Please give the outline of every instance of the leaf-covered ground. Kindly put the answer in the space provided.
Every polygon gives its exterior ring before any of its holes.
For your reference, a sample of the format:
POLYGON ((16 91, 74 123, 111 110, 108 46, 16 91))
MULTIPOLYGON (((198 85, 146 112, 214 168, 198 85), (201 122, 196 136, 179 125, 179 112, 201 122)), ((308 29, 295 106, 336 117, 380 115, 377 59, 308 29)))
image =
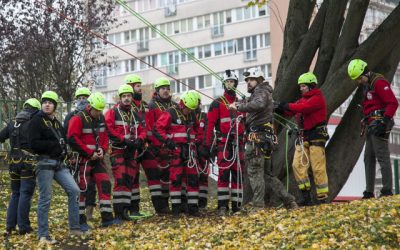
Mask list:
MULTIPOLYGON (((55 185, 50 215, 50 224, 51 234, 62 243, 52 249, 85 249, 89 248, 108 249, 275 249, 279 248, 288 249, 400 249, 400 196, 362 201, 356 201, 344 204, 332 204, 303 208, 293 211, 287 211, 283 209, 267 209, 254 214, 248 214, 246 209, 239 214, 227 216, 221 218, 215 215, 216 202, 213 200, 209 210, 200 218, 183 217, 177 220, 169 216, 161 217, 157 216, 136 222, 127 222, 120 226, 105 229, 99 228, 100 223, 99 212, 95 211, 95 221, 89 223, 93 226, 92 236, 80 237, 68 237, 66 196, 59 186, 55 185)), ((0 236, 0 249, 30 249, 47 248, 38 244, 37 235, 35 233, 25 236, 13 235, 7 238, 0 236)), ((0 231, 5 232, 6 208, 10 193, 8 186, 8 172, 2 172, 0 176, 1 185, 0 196, 0 231)), ((37 201, 37 191, 33 200, 31 216, 32 226, 37 229, 36 211, 37 201)), ((148 196, 148 190, 144 190, 142 209, 152 211, 148 196)))

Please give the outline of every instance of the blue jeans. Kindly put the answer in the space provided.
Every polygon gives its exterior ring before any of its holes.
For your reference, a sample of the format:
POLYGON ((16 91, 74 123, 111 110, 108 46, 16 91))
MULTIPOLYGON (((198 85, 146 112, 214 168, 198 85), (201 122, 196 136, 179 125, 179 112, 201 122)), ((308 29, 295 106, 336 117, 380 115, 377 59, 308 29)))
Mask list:
POLYGON ((7 219, 6 223, 7 229, 14 229, 18 223, 19 232, 27 232, 32 230, 30 224, 29 215, 31 204, 32 195, 33 195, 35 187, 35 179, 33 175, 33 166, 22 162, 17 164, 11 164, 9 171, 11 182, 11 188, 12 194, 9 203, 7 211, 7 219))
POLYGON ((45 169, 40 169, 40 165, 38 165, 36 174, 37 182, 39 189, 39 195, 37 215, 38 217, 38 231, 39 237, 45 237, 49 236, 48 223, 48 214, 50 206, 52 187, 52 180, 54 179, 64 189, 68 196, 68 216, 69 226, 70 230, 80 229, 79 218, 79 207, 78 198, 81 191, 67 168, 63 168, 57 171, 45 169))

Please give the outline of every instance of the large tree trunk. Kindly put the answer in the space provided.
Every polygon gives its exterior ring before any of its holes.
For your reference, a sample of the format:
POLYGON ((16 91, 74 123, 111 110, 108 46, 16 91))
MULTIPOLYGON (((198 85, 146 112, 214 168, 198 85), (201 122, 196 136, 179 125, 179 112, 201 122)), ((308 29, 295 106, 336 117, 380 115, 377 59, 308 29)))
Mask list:
MULTIPOLYGON (((360 45, 358 43, 359 36, 369 1, 359 0, 351 0, 344 23, 342 17, 347 1, 335 1, 325 0, 321 6, 308 31, 304 36, 296 50, 290 52, 291 59, 287 56, 281 59, 277 75, 280 76, 275 84, 274 99, 280 101, 294 101, 299 94, 298 87, 296 81, 300 74, 308 71, 315 53, 319 49, 315 71, 318 78, 323 80, 321 88, 327 101, 329 115, 335 111, 354 91, 357 86, 355 82, 350 80, 347 74, 347 66, 350 58, 362 58, 368 62, 370 69, 385 74, 387 78, 391 79, 400 59, 400 6, 396 7, 388 17, 370 36, 367 40, 360 45)), ((359 136, 361 115, 360 110, 357 106, 362 98, 361 90, 357 90, 348 108, 330 141, 326 149, 330 193, 330 199, 334 198, 346 182, 362 150, 365 138, 359 136)), ((286 153, 285 128, 279 132, 278 136, 280 143, 279 147, 272 155, 274 173, 286 182, 286 153)), ((290 185, 290 191, 298 196, 298 191, 291 172, 291 164, 294 152, 294 138, 290 138, 287 142, 290 185)), ((291 44, 287 37, 285 32, 285 44, 291 44)), ((293 22, 292 18, 289 14, 287 22, 293 22)))

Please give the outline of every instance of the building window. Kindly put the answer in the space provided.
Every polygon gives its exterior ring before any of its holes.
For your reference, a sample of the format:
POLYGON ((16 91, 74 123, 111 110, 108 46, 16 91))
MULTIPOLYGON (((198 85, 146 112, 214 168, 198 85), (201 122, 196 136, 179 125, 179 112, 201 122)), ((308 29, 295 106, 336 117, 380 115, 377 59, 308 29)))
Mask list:
POLYGON ((198 79, 198 87, 199 89, 203 89, 205 85, 204 84, 204 76, 199 76, 198 79))
POLYGON ((183 79, 181 82, 181 88, 180 92, 183 92, 187 91, 187 79, 183 79))
POLYGON ((162 53, 161 56, 161 62, 160 66, 166 66, 168 63, 167 53, 162 53))
POLYGON ((258 15, 261 16, 265 16, 266 14, 266 5, 263 5, 260 9, 259 7, 258 15))
POLYGON ((204 45, 204 57, 206 58, 211 57, 211 46, 210 45, 206 45, 205 47, 204 45))
POLYGON ((225 13, 226 17, 225 15, 225 23, 227 23, 227 24, 232 22, 232 18, 231 14, 232 16, 232 12, 231 10, 227 10, 225 13))
MULTIPOLYGON (((157 37, 158 35, 155 29, 150 29, 151 31, 151 38, 153 39, 157 37)), ((156 26, 154 27, 158 29, 159 29, 158 25, 156 26)))
POLYGON ((201 59, 203 58, 203 48, 205 47, 198 47, 198 58, 201 59))
POLYGON ((189 86, 189 88, 190 90, 195 89, 196 89, 196 78, 194 77, 190 78, 188 78, 188 82, 187 82, 189 86))
POLYGON ((187 32, 187 20, 185 19, 183 20, 181 20, 180 23, 181 27, 181 31, 182 33, 187 32))
POLYGON ((227 54, 231 54, 234 53, 234 44, 233 40, 230 40, 226 42, 226 52, 227 54))
POLYGON ((126 61, 125 66, 125 71, 128 72, 132 72, 136 70, 136 59, 133 59, 126 61))
POLYGON ((201 16, 197 17, 197 29, 203 29, 204 25, 203 21, 204 17, 205 16, 201 16))
POLYGON ((189 18, 188 21, 188 32, 194 31, 193 30, 193 18, 189 18))
POLYGON ((172 35, 172 22, 168 22, 170 23, 167 23, 167 30, 166 31, 168 32, 165 32, 169 35, 172 35))
POLYGON ((176 34, 180 33, 179 21, 175 21, 174 24, 174 34, 176 34))
POLYGON ((238 40, 237 38, 237 52, 242 52, 244 49, 244 40, 243 38, 239 38, 238 40))
POLYGON ((210 14, 208 14, 204 16, 204 24, 205 28, 209 28, 211 25, 211 18, 210 14))
POLYGON ((241 21, 243 18, 243 8, 237 8, 235 12, 236 12, 236 21, 241 21))
POLYGON ((165 34, 166 32, 166 24, 161 24, 160 27, 160 31, 165 34))
POLYGON ((205 75, 204 78, 204 85, 205 89, 206 87, 210 87, 213 86, 212 77, 211 75, 205 75))
POLYGON ((217 56, 222 55, 222 43, 215 43, 214 46, 214 55, 217 56))
POLYGON ((171 80, 170 83, 171 84, 170 88, 173 93, 178 93, 176 88, 178 84, 177 84, 175 80, 171 80))
POLYGON ((125 32, 124 33, 124 44, 126 44, 130 43, 131 39, 130 38, 130 33, 131 32, 127 31, 125 32))
POLYGON ((269 78, 273 77, 272 76, 272 69, 271 64, 267 64, 266 70, 267 68, 267 72, 266 76, 269 78))

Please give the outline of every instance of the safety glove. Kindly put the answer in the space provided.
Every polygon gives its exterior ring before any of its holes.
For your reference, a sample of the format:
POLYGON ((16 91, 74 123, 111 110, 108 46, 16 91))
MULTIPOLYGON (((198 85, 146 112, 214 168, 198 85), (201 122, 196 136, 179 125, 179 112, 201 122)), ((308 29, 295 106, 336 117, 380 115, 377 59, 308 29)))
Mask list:
POLYGON ((381 137, 385 137, 386 135, 388 125, 391 119, 391 118, 385 116, 381 121, 382 122, 378 123, 375 129, 375 136, 381 137))
POLYGON ((128 148, 135 148, 135 145, 134 140, 129 139, 125 139, 124 142, 128 148))
POLYGON ((173 150, 176 148, 176 144, 173 140, 169 139, 168 138, 165 142, 165 145, 168 149, 173 150))
POLYGON ((206 159, 210 158, 210 151, 203 145, 201 145, 198 149, 198 154, 202 157, 206 159))
POLYGON ((274 104, 274 112, 280 114, 284 114, 285 111, 289 110, 289 106, 287 102, 279 102, 274 104))
POLYGON ((143 147, 144 143, 144 141, 140 138, 138 138, 134 140, 133 143, 135 148, 137 149, 141 149, 143 147))

